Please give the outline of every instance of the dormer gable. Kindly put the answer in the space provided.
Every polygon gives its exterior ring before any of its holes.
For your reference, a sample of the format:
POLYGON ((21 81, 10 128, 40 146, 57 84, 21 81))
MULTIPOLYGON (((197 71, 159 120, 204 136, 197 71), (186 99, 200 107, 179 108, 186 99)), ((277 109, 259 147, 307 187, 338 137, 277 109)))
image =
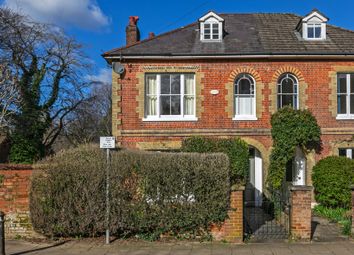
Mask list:
POLYGON ((329 19, 316 9, 314 9, 300 21, 299 27, 302 35, 302 38, 306 40, 325 40, 326 38, 326 26, 327 22, 329 19))
POLYGON ((215 42, 222 41, 223 35, 223 29, 224 19, 219 16, 215 13, 215 12, 211 11, 209 12, 199 19, 200 29, 200 40, 206 42, 215 42))

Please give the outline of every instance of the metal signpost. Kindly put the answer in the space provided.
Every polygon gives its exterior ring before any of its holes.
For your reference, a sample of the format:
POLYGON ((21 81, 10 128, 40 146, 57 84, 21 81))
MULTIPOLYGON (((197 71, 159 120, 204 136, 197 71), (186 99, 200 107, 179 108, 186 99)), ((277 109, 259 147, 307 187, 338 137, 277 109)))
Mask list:
POLYGON ((110 209, 109 190, 110 170, 110 149, 114 149, 115 147, 115 137, 100 137, 100 148, 102 149, 106 149, 107 156, 106 161, 107 164, 106 169, 106 244, 110 243, 109 221, 110 209))

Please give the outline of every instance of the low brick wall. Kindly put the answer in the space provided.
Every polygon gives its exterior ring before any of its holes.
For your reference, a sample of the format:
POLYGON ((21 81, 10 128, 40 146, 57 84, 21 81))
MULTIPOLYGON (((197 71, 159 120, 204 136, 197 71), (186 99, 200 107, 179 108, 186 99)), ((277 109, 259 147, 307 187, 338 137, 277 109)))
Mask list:
POLYGON ((309 186, 294 186, 290 188, 291 196, 291 201, 290 199, 291 204, 290 225, 290 231, 292 238, 296 240, 309 241, 311 240, 311 204, 312 192, 313 188, 309 186))
POLYGON ((35 236, 35 234, 30 223, 29 210, 29 195, 30 181, 32 173, 32 167, 29 165, 6 165, 0 164, 0 210, 5 213, 5 233, 7 238, 35 236))
POLYGON ((215 240, 219 241, 224 240, 229 242, 238 243, 243 242, 243 199, 244 187, 239 187, 231 191, 230 198, 230 208, 231 208, 228 212, 228 217, 225 221, 221 226, 215 226, 217 225, 212 226, 211 232, 215 240))

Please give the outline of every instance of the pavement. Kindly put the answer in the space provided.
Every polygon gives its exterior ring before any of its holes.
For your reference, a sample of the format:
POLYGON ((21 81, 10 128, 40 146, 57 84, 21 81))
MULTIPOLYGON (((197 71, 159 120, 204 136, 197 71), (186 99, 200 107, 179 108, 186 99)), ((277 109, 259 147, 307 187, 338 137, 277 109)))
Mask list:
POLYGON ((234 244, 215 242, 208 242, 204 243, 179 241, 177 242, 154 242, 132 241, 116 241, 108 245, 103 244, 103 239, 80 240, 62 241, 47 243, 37 243, 20 240, 10 240, 6 241, 6 255, 17 255, 26 254, 33 255, 37 254, 58 255, 84 254, 87 255, 178 255, 231 255, 235 254, 244 255, 284 255, 288 254, 303 255, 313 254, 320 255, 330 254, 333 255, 354 255, 354 240, 331 242, 293 243, 268 243, 234 244))

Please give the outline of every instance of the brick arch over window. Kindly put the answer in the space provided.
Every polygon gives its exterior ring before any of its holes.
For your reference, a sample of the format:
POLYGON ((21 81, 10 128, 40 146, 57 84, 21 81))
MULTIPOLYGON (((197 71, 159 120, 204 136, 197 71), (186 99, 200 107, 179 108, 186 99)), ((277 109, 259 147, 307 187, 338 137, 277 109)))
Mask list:
POLYGON ((282 74, 288 73, 294 75, 297 79, 299 84, 298 85, 299 108, 300 109, 305 109, 307 108, 306 104, 308 97, 306 91, 308 87, 308 84, 306 83, 304 78, 300 70, 294 67, 288 66, 280 68, 276 71, 272 77, 272 79, 270 85, 270 92, 271 90, 269 101, 270 99, 270 109, 269 109, 271 114, 275 113, 277 110, 277 86, 279 78, 282 74))
POLYGON ((225 90, 226 88, 227 93, 225 97, 227 104, 225 109, 228 117, 232 119, 235 115, 234 108, 234 83, 236 78, 241 74, 248 74, 252 76, 252 77, 255 81, 255 85, 256 89, 255 88, 256 96, 255 94, 256 102, 256 116, 258 119, 262 117, 263 110, 262 103, 263 99, 264 101, 264 92, 263 94, 264 85, 258 72, 252 68, 248 67, 241 67, 232 71, 229 76, 228 81, 225 85, 225 90))

